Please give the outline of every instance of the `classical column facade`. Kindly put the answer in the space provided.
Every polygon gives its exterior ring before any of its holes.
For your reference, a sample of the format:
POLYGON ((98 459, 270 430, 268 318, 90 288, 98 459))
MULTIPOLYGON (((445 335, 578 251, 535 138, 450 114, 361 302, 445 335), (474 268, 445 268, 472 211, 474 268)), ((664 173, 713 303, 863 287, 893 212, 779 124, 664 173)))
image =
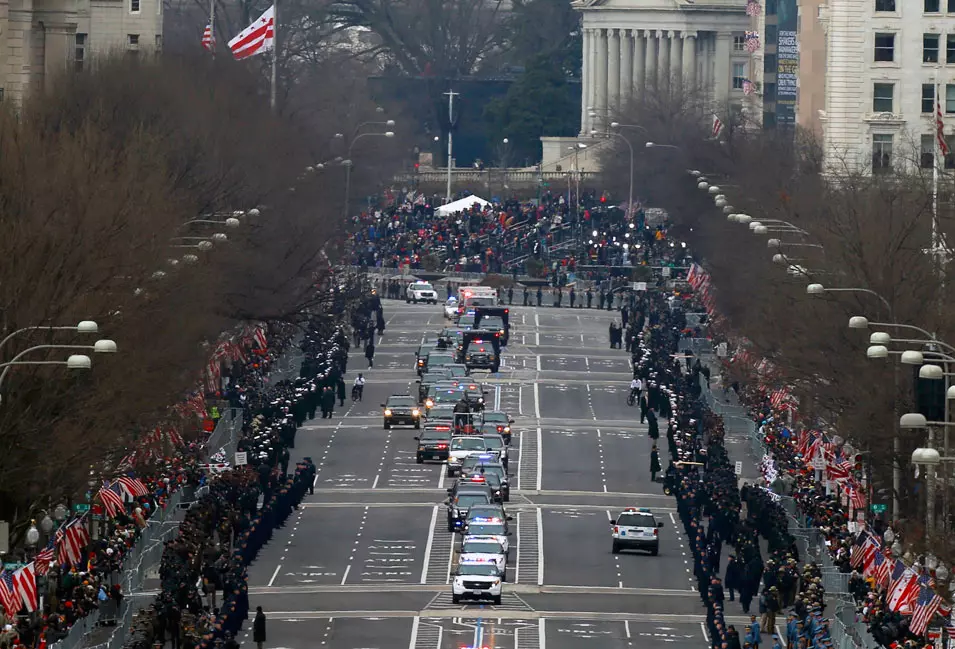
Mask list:
POLYGON ((592 30, 588 28, 583 29, 582 48, 581 89, 581 118, 580 131, 581 135, 588 134, 590 129, 589 120, 589 109, 591 96, 590 87, 593 81, 592 75, 590 74, 591 46, 592 30))
POLYGON ((633 77, 634 51, 633 30, 627 29, 621 31, 622 35, 620 84, 621 92, 620 106, 627 106, 633 97, 633 77))
POLYGON ((656 87, 658 78, 658 58, 659 32, 655 30, 647 30, 646 59, 646 72, 645 85, 647 89, 652 89, 656 87))
POLYGON ((715 51, 714 55, 715 59, 714 78, 713 88, 714 98, 718 101, 722 101, 729 95, 730 83, 730 63, 732 35, 730 32, 718 32, 716 36, 715 51))
POLYGON ((696 32, 684 32, 683 36, 682 51, 683 49, 682 62, 683 69, 682 76, 684 85, 690 89, 694 88, 697 84, 697 36, 696 32))
POLYGON ((607 30, 600 28, 597 32, 597 45, 596 64, 597 70, 596 79, 597 83, 595 109, 597 115, 594 126, 599 131, 606 122, 608 103, 608 51, 607 30))
POLYGON ((668 35, 672 33, 664 30, 659 32, 660 38, 658 69, 658 84, 662 89, 666 89, 669 85, 670 80, 669 78, 671 39, 668 35))
POLYGON ((679 85, 682 81, 681 68, 682 70, 682 44, 678 32, 672 31, 669 32, 670 48, 670 68, 669 72, 672 83, 679 85))
POLYGON ((616 29, 608 29, 608 76, 609 80, 608 97, 608 101, 609 115, 618 111, 620 103, 620 77, 621 59, 620 34, 622 30, 616 29))
POLYGON ((634 66, 633 89, 633 96, 639 96, 644 92, 646 76, 646 60, 647 40, 645 30, 634 30, 634 66))
POLYGON ((597 119, 589 114, 597 110, 598 104, 598 90, 597 92, 599 74, 598 57, 598 43, 600 34, 600 30, 591 28, 589 72, 590 82, 588 103, 586 105, 587 118, 588 122, 586 130, 588 134, 590 130, 594 128, 597 119))

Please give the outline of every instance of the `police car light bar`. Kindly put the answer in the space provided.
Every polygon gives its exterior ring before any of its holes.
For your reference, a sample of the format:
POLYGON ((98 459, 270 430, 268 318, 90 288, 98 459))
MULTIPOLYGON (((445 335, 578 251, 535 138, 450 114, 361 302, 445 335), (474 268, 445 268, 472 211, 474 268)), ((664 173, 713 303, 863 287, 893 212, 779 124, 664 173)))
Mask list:
POLYGON ((500 523, 503 521, 499 518, 495 517, 476 517, 470 521, 473 523, 500 523))

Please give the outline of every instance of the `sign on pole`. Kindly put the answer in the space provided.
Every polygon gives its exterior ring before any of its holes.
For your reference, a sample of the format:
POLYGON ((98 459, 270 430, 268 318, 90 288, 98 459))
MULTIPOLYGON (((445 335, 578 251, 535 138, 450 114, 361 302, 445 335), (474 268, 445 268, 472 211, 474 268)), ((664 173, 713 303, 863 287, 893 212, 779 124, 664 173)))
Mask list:
POLYGON ((632 290, 637 291, 647 291, 647 282, 632 282, 632 290))
POLYGON ((742 475, 743 469, 743 465, 742 461, 736 461, 735 464, 735 475, 739 476, 742 475))
POLYGON ((235 466, 242 466, 247 464, 247 452, 235 452, 235 466))

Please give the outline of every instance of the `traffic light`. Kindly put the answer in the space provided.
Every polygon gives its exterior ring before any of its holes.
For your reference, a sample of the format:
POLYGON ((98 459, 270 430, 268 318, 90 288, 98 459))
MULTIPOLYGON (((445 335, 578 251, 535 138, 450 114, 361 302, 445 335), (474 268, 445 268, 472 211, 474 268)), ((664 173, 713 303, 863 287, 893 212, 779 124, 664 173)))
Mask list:
POLYGON ((855 454, 853 457, 853 471, 862 471, 863 467, 863 458, 862 454, 855 454))
POLYGON ((414 164, 414 171, 417 173, 419 170, 419 164, 420 163, 416 162, 414 164))

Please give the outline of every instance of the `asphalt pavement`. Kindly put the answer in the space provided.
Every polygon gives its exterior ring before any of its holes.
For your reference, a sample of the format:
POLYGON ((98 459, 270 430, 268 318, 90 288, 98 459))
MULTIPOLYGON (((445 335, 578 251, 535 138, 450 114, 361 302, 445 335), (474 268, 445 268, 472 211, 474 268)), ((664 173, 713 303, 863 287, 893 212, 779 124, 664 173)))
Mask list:
POLYGON ((318 466, 314 491, 250 567, 251 604, 267 612, 269 648, 303 649, 324 646, 340 649, 459 649, 464 646, 509 649, 574 649, 590 645, 604 649, 666 645, 698 649, 706 647, 703 606, 693 589, 689 551, 676 523, 674 503, 649 476, 650 441, 637 409, 626 406, 630 372, 629 353, 609 348, 608 327, 620 312, 546 307, 511 307, 511 341, 498 374, 474 373, 488 384, 488 405, 508 412, 515 420, 511 450, 512 498, 506 509, 513 518, 510 563, 501 606, 452 603, 448 575, 456 552, 454 535, 447 533, 444 499, 451 483, 440 464, 416 464, 413 427, 383 429, 381 405, 389 395, 415 391, 414 352, 423 337, 446 325, 441 307, 385 301, 386 329, 377 346, 374 369, 357 351, 351 355, 346 380, 349 384, 360 370, 367 379, 363 401, 337 407, 331 419, 316 418, 299 430, 292 460, 309 455, 318 466), (609 521, 625 506, 650 507, 664 524, 658 557, 637 551, 612 555, 609 521))

